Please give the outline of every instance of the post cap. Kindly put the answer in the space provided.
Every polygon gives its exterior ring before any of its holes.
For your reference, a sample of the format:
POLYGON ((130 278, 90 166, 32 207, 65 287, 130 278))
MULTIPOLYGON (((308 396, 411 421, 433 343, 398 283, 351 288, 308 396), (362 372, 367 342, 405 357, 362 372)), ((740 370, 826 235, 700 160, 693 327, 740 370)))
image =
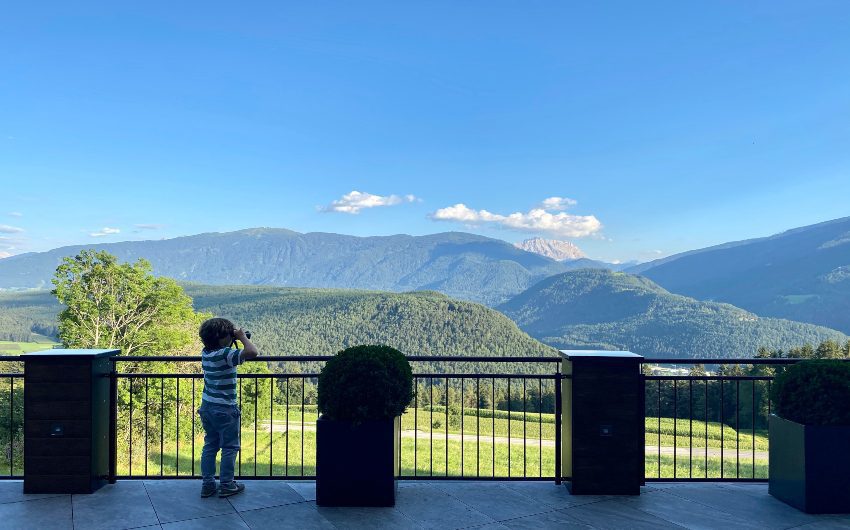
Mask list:
POLYGON ((62 357, 67 358, 71 357, 76 358, 111 357, 120 354, 120 350, 116 349, 51 349, 23 354, 22 357, 25 360, 31 357, 45 358, 50 357, 62 357))
POLYGON ((639 360, 645 358, 641 355, 626 351, 591 350, 559 350, 561 355, 567 360, 594 359, 630 359, 639 360))

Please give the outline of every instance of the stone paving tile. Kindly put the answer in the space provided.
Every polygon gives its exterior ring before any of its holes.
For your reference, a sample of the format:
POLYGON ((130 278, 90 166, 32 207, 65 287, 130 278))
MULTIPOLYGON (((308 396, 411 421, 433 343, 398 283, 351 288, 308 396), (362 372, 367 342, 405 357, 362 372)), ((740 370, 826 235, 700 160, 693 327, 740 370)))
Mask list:
POLYGON ((493 522, 493 519, 467 505, 438 488, 429 484, 420 483, 400 487, 397 496, 395 508, 423 527, 428 528, 466 528, 493 522))
POLYGON ((246 487, 244 492, 228 498, 228 500, 237 511, 243 511, 270 507, 293 503, 305 502, 304 498, 286 482, 280 481, 259 480, 249 481, 251 480, 243 481, 246 487))
POLYGON ((553 511, 524 517, 500 522, 507 528, 518 529, 590 529, 592 527, 568 515, 568 510, 555 510, 553 511))
POLYGON ((763 528, 763 526, 724 512, 719 509, 706 506, 674 495, 674 489, 669 489, 658 493, 633 497, 621 500, 622 503, 631 507, 653 515, 667 521, 686 528, 697 529, 714 529, 719 527, 742 528, 763 528))
POLYGON ((226 499, 221 499, 217 497, 201 498, 200 494, 201 482, 193 480, 155 480, 143 482, 160 523, 165 523, 236 512, 233 507, 226 499))
POLYGON ((618 530, 627 528, 634 529, 681 528, 682 527, 646 512, 630 506, 620 498, 572 507, 564 510, 571 517, 598 529, 607 529, 618 530))
POLYGON ((286 483, 306 501, 316 501, 316 486, 314 481, 290 481, 286 483))
POLYGON ((48 498, 10 503, 0 504, 0 519, 4 528, 24 530, 65 530, 73 528, 71 498, 70 494, 48 498))
POLYGON ((715 510, 730 514, 736 519, 761 526, 773 528, 788 528, 810 523, 824 517, 811 515, 802 512, 769 495, 766 488, 749 486, 726 487, 719 485, 711 487, 698 485, 685 485, 667 490, 672 495, 702 504, 715 510))
POLYGON ((315 529, 335 529, 334 525, 321 515, 314 503, 309 502, 291 504, 270 508, 240 512, 241 517, 250 527, 259 529, 280 527, 284 525, 292 528, 315 529))
POLYGON ((441 482, 434 485, 473 508, 497 521, 515 518, 553 510, 551 506, 503 486, 499 483, 475 483, 441 482))
POLYGON ((838 517, 834 517, 821 519, 815 522, 793 528, 801 530, 846 530, 850 529, 850 516, 842 516, 838 517))
POLYGON ((333 524, 336 528, 353 529, 396 528, 410 529, 423 527, 396 509, 389 507, 317 507, 318 513, 333 524))
POLYGON ((243 520, 239 514, 227 514, 222 515, 193 519, 170 523, 166 523, 162 525, 162 530, 218 530, 241 529, 246 529, 250 528, 243 520))
POLYGON ((136 481, 123 481, 118 483, 105 486, 90 495, 77 494, 72 496, 73 514, 73 521, 75 530, 103 530, 136 528, 159 524, 156 513, 148 497, 144 483, 136 481))
POLYGON ((23 494, 23 481, 17 480, 10 480, 8 481, 0 481, 0 504, 4 503, 17 502, 62 496, 65 494, 23 494))
POLYGON ((501 484, 505 487, 535 500, 546 504, 553 508, 561 509, 579 505, 592 503, 613 498, 612 496, 582 495, 571 495, 565 485, 557 485, 552 482, 508 482, 501 484))

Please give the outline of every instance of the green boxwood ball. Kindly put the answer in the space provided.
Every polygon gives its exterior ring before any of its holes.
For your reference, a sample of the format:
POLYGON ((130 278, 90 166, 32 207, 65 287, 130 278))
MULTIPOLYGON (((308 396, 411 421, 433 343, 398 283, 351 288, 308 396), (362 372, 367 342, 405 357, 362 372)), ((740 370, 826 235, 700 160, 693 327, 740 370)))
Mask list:
POLYGON ((413 381, 411 367, 405 356, 399 351, 388 346, 378 345, 362 345, 345 349, 327 361, 318 378, 318 410, 323 416, 333 420, 352 421, 356 423, 372 420, 388 419, 401 415, 412 399, 413 395, 413 381))

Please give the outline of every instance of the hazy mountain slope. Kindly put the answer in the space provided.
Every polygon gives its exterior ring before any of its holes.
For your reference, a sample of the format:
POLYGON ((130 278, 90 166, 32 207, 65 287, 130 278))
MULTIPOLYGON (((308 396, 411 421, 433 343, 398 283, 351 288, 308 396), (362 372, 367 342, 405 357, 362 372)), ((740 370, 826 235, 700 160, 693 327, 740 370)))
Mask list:
POLYGON ((589 269, 570 272, 547 278, 498 308, 519 324, 521 328, 540 340, 557 348, 582 348, 593 347, 625 349, 651 357, 749 357, 755 354, 758 347, 787 348, 829 339, 844 341, 848 337, 837 331, 809 324, 770 318, 762 318, 728 304, 700 301, 670 293, 648 279, 623 273, 589 269))
MULTIPOLYGON (((410 354, 425 355, 474 355, 523 356, 554 355, 553 350, 528 336, 503 314, 479 304, 456 300, 435 292, 395 293, 329 289, 304 289, 258 286, 210 286, 188 285, 185 290, 193 298, 196 309, 228 317, 253 332, 255 341, 267 355, 302 355, 331 354, 349 345, 368 343, 389 344, 410 354)), ((48 291, 22 293, 8 292, 0 293, 0 340, 15 336, 15 340, 27 340, 21 333, 36 325, 39 332, 49 331, 45 326, 55 325, 55 317, 61 308, 48 291)))
POLYGON ((106 250, 124 260, 134 260, 142 256, 151 262, 156 274, 204 284, 242 284, 385 290, 390 291, 437 290, 456 297, 493 304, 501 302, 547 276, 572 269, 573 265, 563 264, 542 256, 523 251, 504 241, 463 233, 443 233, 417 237, 405 235, 374 237, 359 237, 325 233, 301 233, 280 229, 252 229, 235 232, 202 234, 166 240, 112 243, 87 246, 64 247, 47 252, 25 254, 0 260, 0 288, 49 287, 53 272, 63 256, 73 255, 83 248, 96 248, 106 250))
POLYGON ((850 333, 850 217, 787 231, 770 237, 731 243, 678 255, 648 264, 641 273, 670 291, 700 299, 724 301, 765 316, 774 316, 819 324, 850 333))

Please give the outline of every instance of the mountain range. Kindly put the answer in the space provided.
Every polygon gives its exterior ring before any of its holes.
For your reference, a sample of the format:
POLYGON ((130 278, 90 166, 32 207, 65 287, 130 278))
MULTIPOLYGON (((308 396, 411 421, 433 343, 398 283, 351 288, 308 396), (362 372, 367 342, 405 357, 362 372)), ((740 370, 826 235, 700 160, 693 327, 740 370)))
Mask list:
POLYGON ((434 290, 459 298, 493 305, 503 302, 547 276, 583 267, 603 267, 611 265, 583 258, 562 262, 519 249, 505 241, 466 233, 452 232, 421 236, 402 235, 362 237, 325 233, 300 233, 284 229, 258 228, 226 233, 209 233, 156 241, 133 241, 58 248, 47 252, 21 254, 0 260, 0 288, 48 288, 55 269, 63 257, 74 255, 84 248, 96 248, 110 252, 124 262, 144 258, 153 264, 154 273, 184 281, 215 285, 238 284, 360 289, 390 291, 434 290))
POLYGON ((831 221, 787 231, 773 236, 734 242, 680 254, 626 269, 629 272, 643 275, 670 291, 702 300, 723 301, 764 316, 773 316, 818 324, 850 333, 850 216, 831 221))

